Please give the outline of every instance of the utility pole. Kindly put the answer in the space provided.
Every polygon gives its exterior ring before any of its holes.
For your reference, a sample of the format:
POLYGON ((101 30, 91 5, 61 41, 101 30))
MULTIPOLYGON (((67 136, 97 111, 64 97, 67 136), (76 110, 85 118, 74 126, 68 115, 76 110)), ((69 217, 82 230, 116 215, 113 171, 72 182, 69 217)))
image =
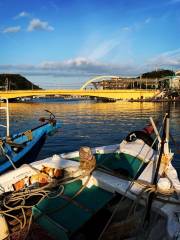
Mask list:
POLYGON ((6 91, 10 90, 10 87, 11 83, 9 79, 7 78, 9 77, 6 77, 5 82, 5 89, 6 91))
POLYGON ((6 76, 5 83, 5 90, 8 91, 9 89, 9 81, 7 77, 6 76))

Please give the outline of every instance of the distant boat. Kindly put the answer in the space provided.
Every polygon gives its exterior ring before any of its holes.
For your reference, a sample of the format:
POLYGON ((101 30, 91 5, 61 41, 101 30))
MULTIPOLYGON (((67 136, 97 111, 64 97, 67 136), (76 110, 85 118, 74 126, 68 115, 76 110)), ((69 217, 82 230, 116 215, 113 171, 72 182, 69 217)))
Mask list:
POLYGON ((53 134, 59 126, 60 125, 56 123, 55 117, 52 113, 47 110, 46 111, 50 113, 50 117, 46 119, 47 118, 39 118, 42 123, 42 124, 32 129, 28 130, 24 132, 14 134, 10 137, 9 128, 9 119, 8 100, 7 102, 7 106, 5 107, 1 107, 0 109, 2 109, 6 110, 7 126, 3 125, 0 125, 2 127, 8 128, 7 129, 7 136, 0 139, 0 174, 10 169, 19 167, 22 163, 29 163, 35 160, 38 154, 46 139, 47 135, 53 134))

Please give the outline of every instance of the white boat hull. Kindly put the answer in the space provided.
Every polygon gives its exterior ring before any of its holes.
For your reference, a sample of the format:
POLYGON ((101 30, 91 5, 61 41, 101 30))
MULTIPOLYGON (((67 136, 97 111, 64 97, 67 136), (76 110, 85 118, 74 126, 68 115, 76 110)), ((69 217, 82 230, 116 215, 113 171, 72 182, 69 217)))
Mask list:
MULTIPOLYGON (((22 179, 28 176, 29 177, 35 174, 42 169, 43 166, 46 166, 56 168, 62 168, 69 169, 69 171, 77 170, 79 167, 79 162, 69 160, 79 156, 79 152, 77 151, 67 154, 55 155, 52 157, 26 165, 26 164, 17 169, 0 176, 0 193, 9 191, 13 191, 13 184, 22 179)), ((87 186, 88 187, 95 185, 107 191, 120 194, 132 200, 137 200, 139 193, 143 190, 144 186, 134 184, 130 181, 108 174, 99 170, 94 170, 90 179, 87 186)), ((180 209, 179 200, 171 197, 164 197, 163 201, 157 200, 153 201, 152 209, 157 212, 166 219, 167 223, 166 227, 167 237, 169 239, 174 239, 174 237, 180 235, 180 225, 178 217, 180 217, 180 209), (167 202, 164 202, 165 200, 169 200, 167 202), (172 203, 168 202, 170 200, 172 203)), ((116 145, 105 146, 92 149, 92 153, 98 153, 105 154, 103 153, 121 152, 125 152, 129 154, 133 152, 133 155, 138 156, 144 157, 149 149, 148 146, 141 147, 141 152, 137 146, 133 149, 129 147, 125 148, 125 144, 124 143, 119 146, 118 144, 116 145)), ((144 158, 149 162, 147 166, 138 179, 151 183, 153 176, 153 167, 154 161, 157 157, 152 150, 148 158, 144 158)), ((167 175, 171 180, 173 185, 176 190, 178 197, 180 192, 180 183, 176 171, 173 166, 169 164, 167 175)), ((140 203, 145 204, 145 200, 141 200, 140 203)), ((82 181, 86 181, 86 179, 82 179, 82 181)))

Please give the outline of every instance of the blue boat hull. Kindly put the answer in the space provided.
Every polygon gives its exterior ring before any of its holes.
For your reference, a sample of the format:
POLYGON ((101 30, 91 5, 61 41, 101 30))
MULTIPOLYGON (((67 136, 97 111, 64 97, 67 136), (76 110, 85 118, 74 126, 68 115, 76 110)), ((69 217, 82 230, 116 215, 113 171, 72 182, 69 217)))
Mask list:
MULTIPOLYGON (((23 164, 27 163, 27 164, 32 162, 35 161, 41 149, 45 142, 46 138, 46 134, 44 134, 28 152, 27 150, 27 153, 16 161, 16 163, 14 163, 16 167, 20 167, 23 164)), ((9 170, 13 170, 14 169, 12 165, 11 165, 7 168, 3 168, 5 169, 0 168, 0 172, 1 174, 7 171, 7 169, 9 170)))
POLYGON ((42 125, 35 128, 31 130, 30 131, 32 139, 28 139, 28 136, 24 133, 17 134, 13 135, 11 139, 11 143, 5 142, 4 143, 3 149, 6 156, 4 154, 4 158, 0 157, 0 174, 4 173, 4 172, 13 168, 11 161, 12 161, 16 168, 20 166, 24 163, 30 163, 36 160, 36 158, 38 154, 46 139, 47 135, 51 135, 57 130, 58 126, 57 124, 46 123, 42 125), (10 160, 7 159, 10 158, 10 160), (20 146, 19 148, 17 147, 20 146))

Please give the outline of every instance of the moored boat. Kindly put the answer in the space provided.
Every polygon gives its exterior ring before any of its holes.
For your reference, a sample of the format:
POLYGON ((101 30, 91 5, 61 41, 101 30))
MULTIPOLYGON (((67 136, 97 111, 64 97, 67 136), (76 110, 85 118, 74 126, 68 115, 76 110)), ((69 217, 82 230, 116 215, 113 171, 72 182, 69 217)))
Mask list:
POLYGON ((48 111, 50 113, 50 117, 46 118, 41 118, 39 119, 41 123, 40 125, 32 129, 27 130, 27 131, 10 135, 9 126, 9 117, 8 102, 6 107, 2 107, 0 108, 6 110, 7 120, 7 124, 6 126, 2 125, 0 125, 7 128, 7 132, 6 137, 2 137, 0 140, 0 174, 1 174, 10 169, 19 167, 22 164, 27 162, 29 163, 35 160, 39 152, 45 141, 47 136, 53 134, 57 129, 60 125, 56 122, 55 117, 53 114, 48 111))
POLYGON ((4 175, 0 176, 1 192, 1 198, 2 202, 0 214, 6 218, 0 224, 7 226, 8 234, 13 234, 14 228, 20 230, 25 223, 33 221, 38 224, 55 239, 72 239, 83 235, 77 235, 83 232, 83 227, 90 224, 90 220, 102 209, 105 207, 111 212, 109 219, 104 225, 100 227, 102 233, 92 239, 126 239, 139 234, 142 239, 177 239, 180 235, 179 204, 180 183, 175 169, 171 163, 173 155, 169 149, 168 140, 168 119, 165 115, 163 131, 167 133, 161 137, 154 124, 152 124, 160 143, 158 149, 154 147, 155 140, 151 141, 147 133, 137 131, 130 134, 119 144, 112 145, 94 148, 83 147, 78 151, 55 156, 23 166, 4 175), (29 201, 30 197, 39 194, 39 198, 34 202, 30 204, 29 201), (22 214, 27 208, 32 209, 31 213, 22 214), (17 213, 13 211, 18 209, 21 213, 17 220, 17 213), (7 214, 11 214, 15 220, 12 222, 7 214), (118 195, 118 199, 113 206, 112 202, 118 195), (159 231, 157 227, 163 226, 163 231, 159 231), (120 219, 116 217, 118 209, 120 219), (157 172, 157 183, 155 180, 157 172))

